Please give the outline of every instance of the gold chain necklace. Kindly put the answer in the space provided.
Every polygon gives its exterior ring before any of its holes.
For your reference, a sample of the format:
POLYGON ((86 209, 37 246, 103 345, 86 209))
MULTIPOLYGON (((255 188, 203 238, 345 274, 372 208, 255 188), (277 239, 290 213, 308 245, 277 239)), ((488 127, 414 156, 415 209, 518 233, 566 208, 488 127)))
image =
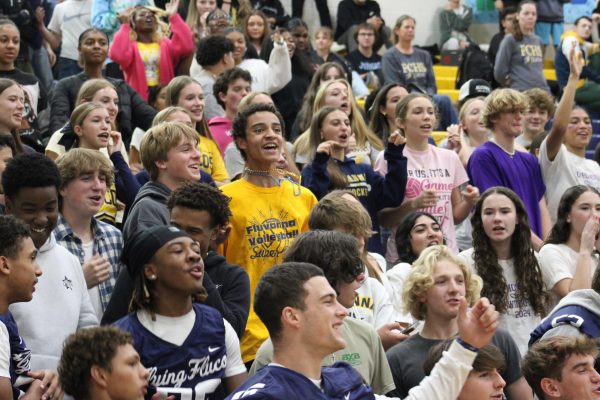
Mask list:
POLYGON ((296 174, 280 168, 274 168, 267 170, 255 170, 245 167, 244 170, 244 174, 249 175, 261 176, 265 177, 269 177, 273 179, 277 186, 281 186, 281 182, 285 179, 292 183, 294 196, 299 196, 301 193, 301 189, 299 183, 300 177, 296 174))

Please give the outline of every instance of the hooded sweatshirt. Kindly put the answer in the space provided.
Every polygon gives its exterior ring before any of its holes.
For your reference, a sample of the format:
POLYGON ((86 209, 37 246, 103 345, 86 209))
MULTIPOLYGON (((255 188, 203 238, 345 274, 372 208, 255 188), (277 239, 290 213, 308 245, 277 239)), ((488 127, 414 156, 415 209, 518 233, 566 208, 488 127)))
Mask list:
POLYGON ((123 228, 123 240, 125 244, 127 239, 141 229, 145 229, 158 225, 168 225, 170 221, 170 216, 166 204, 171 191, 167 186, 159 182, 151 181, 141 187, 133 203, 129 214, 123 228))
POLYGON ((83 328, 98 325, 98 321, 88 294, 87 286, 79 260, 67 250, 56 243, 55 237, 51 234, 45 244, 38 250, 37 261, 43 273, 39 278, 32 301, 12 304, 9 309, 18 325, 21 336, 25 341, 32 353, 31 364, 31 370, 48 369, 56 369, 61 355, 64 341, 69 335, 83 328))
POLYGON ((600 337, 600 294, 592 289, 583 289, 573 291, 563 298, 534 331, 532 332, 529 346, 539 340, 561 335, 576 336, 584 334, 590 337, 595 338, 600 337))

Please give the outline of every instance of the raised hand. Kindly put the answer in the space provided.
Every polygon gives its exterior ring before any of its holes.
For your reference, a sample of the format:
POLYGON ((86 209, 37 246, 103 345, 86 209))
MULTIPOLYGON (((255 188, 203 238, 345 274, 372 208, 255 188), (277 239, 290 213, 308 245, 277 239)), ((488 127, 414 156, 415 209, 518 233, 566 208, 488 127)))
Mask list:
POLYGON ((599 241, 598 236, 600 229, 600 222, 598 216, 591 216, 586 222, 584 226, 581 234, 580 247, 580 252, 584 252, 591 253, 594 249, 595 244, 599 241))
POLYGON ((476 304, 469 310, 466 299, 463 296, 460 300, 460 304, 458 320, 459 334, 460 339, 470 345, 476 348, 480 348, 486 345, 491 339, 495 333, 499 323, 499 313, 495 310, 495 306, 485 297, 478 300, 476 304))
POLYGON ((476 203, 479 199, 480 195, 479 189, 476 187, 471 185, 467 185, 467 186, 461 193, 465 201, 472 205, 476 203))
POLYGON ((169 17, 172 16, 177 13, 179 5, 179 0, 171 0, 165 4, 165 10, 167 14, 169 17))
POLYGON ((426 189, 421 192, 420 195, 412 200, 414 208, 417 209, 426 208, 434 206, 437 202, 439 197, 435 190, 426 189))
POLYGON ((396 146, 400 146, 405 144, 407 139, 403 136, 396 129, 389 137, 388 142, 396 146))
POLYGON ((578 79, 580 77, 584 64, 583 56, 582 54, 582 50, 578 47, 578 43, 574 42, 570 51, 569 59, 570 69, 570 74, 578 79))
POLYGON ((447 130, 448 134, 447 139, 448 144, 447 148, 454 151, 458 154, 462 148, 462 137, 463 131, 461 125, 457 124, 453 124, 448 126, 447 130))
POLYGON ((107 145, 109 154, 112 154, 117 151, 120 151, 122 146, 122 137, 120 133, 116 131, 111 131, 110 134, 110 138, 108 146, 107 145))
POLYGON ((335 148, 340 147, 339 143, 332 140, 328 140, 323 142, 318 145, 316 152, 319 153, 323 153, 328 155, 331 156, 332 152, 335 148))

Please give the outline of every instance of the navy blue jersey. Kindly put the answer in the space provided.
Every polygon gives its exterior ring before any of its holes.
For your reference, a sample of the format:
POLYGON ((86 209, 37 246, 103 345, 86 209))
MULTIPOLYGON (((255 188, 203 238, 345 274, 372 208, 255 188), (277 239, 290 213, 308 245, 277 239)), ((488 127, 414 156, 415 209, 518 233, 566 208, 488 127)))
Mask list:
POLYGON ((348 364, 344 362, 338 362, 329 367, 323 367, 321 371, 321 390, 314 383, 303 375, 292 370, 274 365, 269 365, 263 368, 250 378, 230 395, 226 400, 282 399, 289 400, 352 400, 375 399, 371 388, 365 384, 361 376, 348 364))
POLYGON ((225 328, 222 316, 215 309, 199 304, 192 305, 196 315, 193 329, 180 347, 156 336, 145 328, 140 322, 135 313, 129 315, 115 322, 115 326, 132 334, 135 348, 140 355, 142 364, 150 371, 149 383, 154 390, 150 390, 146 398, 149 399, 155 391, 167 396, 174 395, 177 400, 213 400, 219 398, 212 395, 216 390, 224 376, 227 360, 225 337, 225 328))
POLYGON ((10 368, 9 373, 10 371, 11 382, 13 386, 13 392, 14 398, 18 398, 19 390, 14 387, 17 377, 21 375, 25 376, 30 370, 31 351, 27 348, 25 343, 20 336, 17 325, 11 313, 9 312, 0 315, 0 320, 6 327, 9 337, 11 357, 10 368))

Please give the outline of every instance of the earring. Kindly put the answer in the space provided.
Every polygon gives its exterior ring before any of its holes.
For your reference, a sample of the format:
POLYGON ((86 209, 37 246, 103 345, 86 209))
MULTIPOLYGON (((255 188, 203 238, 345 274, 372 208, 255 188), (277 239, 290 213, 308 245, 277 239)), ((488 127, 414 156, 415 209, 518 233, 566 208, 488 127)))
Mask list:
POLYGON ((151 280, 155 280, 156 279, 156 275, 152 275, 148 278, 151 280))

